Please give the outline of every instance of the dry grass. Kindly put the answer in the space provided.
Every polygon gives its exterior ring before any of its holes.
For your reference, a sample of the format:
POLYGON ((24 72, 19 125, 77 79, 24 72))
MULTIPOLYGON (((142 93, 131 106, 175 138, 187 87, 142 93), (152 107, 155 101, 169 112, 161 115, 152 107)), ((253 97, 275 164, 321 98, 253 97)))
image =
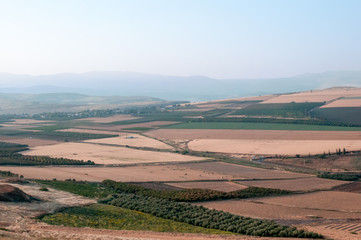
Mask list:
POLYGON ((50 180, 55 178, 59 180, 72 179, 74 178, 79 180, 99 182, 108 179, 117 181, 130 182, 169 181, 188 181, 209 180, 232 179, 232 176, 228 175, 183 167, 172 165, 160 165, 156 166, 139 166, 117 167, 14 167, 4 166, 0 167, 1 171, 10 171, 24 176, 27 178, 42 179, 46 179, 50 180))
POLYGON ((82 160, 86 161, 89 160, 93 161, 97 164, 129 164, 169 162, 198 161, 207 159, 206 158, 183 155, 174 153, 139 150, 123 147, 107 146, 88 143, 62 143, 54 145, 34 147, 30 150, 22 153, 26 155, 32 155, 56 157, 60 157, 78 160, 82 160))
POLYGON ((147 137, 137 134, 122 134, 122 135, 118 137, 99 139, 94 139, 85 141, 85 142, 96 143, 108 144, 117 145, 126 145, 136 147, 143 147, 161 149, 172 149, 174 148, 160 141, 147 137))
POLYGON ((330 103, 321 107, 322 108, 340 107, 361 107, 361 99, 339 99, 341 100, 337 100, 330 103))
POLYGON ((197 139, 188 143, 188 147, 192 150, 199 151, 205 151, 221 153, 241 154, 274 155, 285 155, 294 156, 298 154, 304 155, 313 154, 311 155, 332 152, 336 152, 336 149, 341 149, 345 148, 349 151, 357 151, 361 149, 361 140, 246 140, 224 139, 197 139))

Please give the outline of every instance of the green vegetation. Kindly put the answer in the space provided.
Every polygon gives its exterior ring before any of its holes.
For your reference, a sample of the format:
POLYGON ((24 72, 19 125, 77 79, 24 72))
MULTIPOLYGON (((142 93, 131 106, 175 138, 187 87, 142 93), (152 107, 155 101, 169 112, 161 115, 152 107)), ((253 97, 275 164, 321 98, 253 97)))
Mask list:
POLYGON ((147 213, 160 218, 168 219, 193 225, 213 229, 217 229, 242 234, 258 236, 280 237, 321 238, 323 237, 318 234, 302 230, 298 230, 294 227, 283 226, 279 225, 273 221, 247 218, 216 210, 211 210, 204 207, 190 204, 176 202, 169 200, 126 193, 113 195, 101 201, 101 203, 106 203, 115 206, 147 213))
POLYGON ((114 191, 103 187, 100 184, 96 183, 78 181, 66 180, 68 181, 46 180, 36 180, 37 182, 54 188, 60 190, 65 191, 83 196, 90 198, 103 198, 111 194, 114 194, 114 191))
POLYGON ((360 125, 361 123, 361 107, 339 107, 335 108, 318 108, 311 112, 312 116, 314 117, 322 120, 326 120, 332 122, 340 122, 351 126, 356 124, 360 125))
POLYGON ((346 181, 356 181, 360 179, 361 179, 361 173, 336 173, 326 172, 322 172, 318 174, 317 177, 322 178, 332 179, 346 181))
POLYGON ((128 130, 141 131, 147 131, 152 129, 154 128, 144 127, 133 127, 131 128, 124 128, 124 130, 128 130))
POLYGON ((14 153, 22 151, 25 151, 29 149, 28 146, 29 145, 21 144, 10 143, 4 142, 0 142, 0 154, 7 153, 14 153))
POLYGON ((324 104, 325 103, 313 102, 306 103, 280 103, 258 104, 254 104, 246 107, 242 109, 237 110, 232 114, 237 115, 266 116, 283 117, 296 118, 305 117, 309 117, 309 111, 324 104))
POLYGON ((121 208, 108 205, 96 204, 85 207, 78 207, 70 208, 55 214, 41 217, 41 220, 49 224, 76 227, 86 227, 99 228, 123 230, 138 230, 147 231, 170 232, 193 233, 218 234, 231 234, 228 232, 200 227, 199 227, 188 224, 162 218, 156 217, 150 214, 144 213, 138 211, 121 208))
POLYGON ((9 171, 4 171, 0 170, 0 176, 3 177, 18 177, 23 178, 23 176, 21 175, 16 174, 9 171))
POLYGON ((106 180, 102 182, 102 185, 118 193, 134 193, 138 195, 160 198, 174 201, 183 202, 194 202, 214 200, 224 199, 243 198, 249 198, 288 194, 293 193, 290 191, 282 190, 278 189, 274 189, 254 187, 250 187, 246 189, 230 192, 224 192, 206 189, 195 189, 173 190, 155 190, 132 184, 117 182, 110 180, 106 180))
POLYGON ((289 130, 312 131, 361 131, 361 127, 346 127, 338 126, 316 125, 291 124, 279 123, 261 123, 239 122, 189 122, 187 123, 183 123, 165 127, 169 129, 246 129, 269 130, 289 130))

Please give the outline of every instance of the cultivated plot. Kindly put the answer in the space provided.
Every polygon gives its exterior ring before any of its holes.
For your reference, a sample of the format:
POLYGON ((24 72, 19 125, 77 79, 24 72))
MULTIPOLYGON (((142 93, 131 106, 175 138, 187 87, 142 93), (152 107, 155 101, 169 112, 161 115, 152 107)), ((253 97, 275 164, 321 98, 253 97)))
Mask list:
POLYGON ((273 170, 263 169, 245 166, 239 165, 220 162, 205 162, 203 163, 192 163, 182 164, 178 166, 180 166, 200 170, 233 176, 233 178, 256 179, 277 179, 298 178, 306 178, 312 176, 307 174, 294 173, 290 172, 273 170))
POLYGON ((307 178, 296 179, 274 180, 267 180, 245 181, 239 181, 238 183, 250 186, 258 187, 271 188, 294 191, 307 191, 323 189, 329 189, 333 187, 345 184, 345 182, 336 180, 318 178, 316 177, 311 177, 307 178))
POLYGON ((307 155, 321 154, 330 152, 335 153, 337 149, 347 149, 347 151, 359 151, 361 148, 361 140, 245 140, 223 139, 197 139, 188 143, 189 149, 196 151, 205 151, 221 153, 242 154, 286 155, 290 155, 295 156, 296 154, 307 155))
POLYGON ((207 189, 225 192, 228 192, 240 190, 248 188, 248 186, 226 181, 218 181, 210 182, 206 181, 208 182, 185 182, 167 183, 167 185, 173 186, 175 187, 191 189, 194 188, 203 189, 207 189))
POLYGON ((190 181, 211 180, 232 179, 232 176, 223 174, 194 169, 173 165, 158 165, 156 166, 139 166, 117 167, 15 167, 1 166, 0 170, 5 171, 10 171, 22 175, 26 178, 43 179, 51 180, 55 178, 59 180, 72 179, 87 181, 92 181, 99 182, 108 179, 125 182, 152 182, 163 181, 167 182, 172 181, 190 181))
POLYGON ((86 140, 85 142, 94 143, 109 144, 114 145, 118 145, 127 146, 125 145, 136 147, 154 148, 157 149, 174 149, 171 146, 160 141, 147 137, 137 134, 128 133, 123 133, 118 137, 108 138, 98 139, 86 140))
POLYGON ((25 155, 44 156, 63 158, 88 161, 89 159, 97 164, 129 164, 150 163, 173 162, 196 161, 206 160, 206 158, 201 157, 197 157, 166 152, 150 151, 140 150, 123 147, 107 146, 90 143, 67 143, 45 146, 37 146, 28 151, 22 153, 25 155))

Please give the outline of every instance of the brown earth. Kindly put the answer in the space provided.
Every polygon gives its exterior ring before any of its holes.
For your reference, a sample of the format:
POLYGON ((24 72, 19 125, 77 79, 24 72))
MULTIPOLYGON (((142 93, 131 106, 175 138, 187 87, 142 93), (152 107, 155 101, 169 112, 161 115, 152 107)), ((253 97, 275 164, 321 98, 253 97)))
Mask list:
POLYGON ((361 107, 361 98, 359 99, 340 99, 332 102, 321 107, 321 108, 342 107, 361 107))
POLYGON ((332 190, 337 191, 350 192, 357 193, 361 193, 361 182, 351 182, 353 183, 349 183, 334 187, 332 190))
POLYGON ((185 182, 167 183, 168 185, 180 188, 185 188, 190 189, 194 188, 201 189, 207 189, 225 192, 229 192, 234 191, 245 189, 247 188, 247 186, 227 181, 228 182, 222 181, 215 181, 213 182, 185 182))
POLYGON ((134 117, 130 115, 113 115, 115 116, 103 117, 96 117, 92 118, 78 119, 75 121, 84 121, 84 120, 93 122, 98 123, 109 123, 119 121, 131 120, 135 119, 139 119, 139 117, 134 117))
POLYGON ((15 143, 20 144, 25 144, 30 146, 28 147, 44 146, 49 145, 53 145, 59 143, 58 141, 50 140, 46 140, 31 138, 22 138, 7 136, 0 136, 0 141, 3 142, 15 143))
POLYGON ((277 179, 300 178, 307 178, 313 175, 296 173, 274 170, 264 169, 234 164, 225 163, 221 162, 204 162, 202 163, 192 163, 178 164, 178 166, 184 167, 192 169, 205 171, 209 172, 213 172, 219 174, 230 175, 234 178, 255 179, 277 179))
POLYGON ((11 185, 5 184, 0 184, 0 201, 7 202, 30 202, 35 199, 18 188, 11 185))
POLYGON ((295 179, 275 180, 267 180, 245 181, 239 181, 238 183, 250 186, 269 188, 273 188, 285 190, 296 191, 305 191, 326 189, 330 189, 333 187, 342 185, 346 182, 335 180, 318 178, 316 177, 310 177, 308 178, 295 179))

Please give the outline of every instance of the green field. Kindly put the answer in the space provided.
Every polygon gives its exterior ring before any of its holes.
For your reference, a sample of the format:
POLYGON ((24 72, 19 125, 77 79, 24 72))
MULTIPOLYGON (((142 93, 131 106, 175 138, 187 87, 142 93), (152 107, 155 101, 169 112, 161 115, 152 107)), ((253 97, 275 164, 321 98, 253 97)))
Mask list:
POLYGON ((215 234, 232 234, 229 232, 212 229, 209 229, 175 221, 152 216, 151 214, 143 213, 138 211, 126 209, 108 205, 95 204, 91 206, 70 208, 58 213, 51 215, 47 215, 41 218, 41 220, 49 224, 76 227, 86 227, 122 230, 136 230, 147 231, 168 232, 194 233, 215 234))
POLYGON ((270 130, 289 130, 312 131, 361 131, 361 127, 344 127, 338 126, 316 125, 294 124, 268 123, 259 123, 237 122, 189 122, 187 123, 183 123, 165 127, 167 129, 237 129, 270 130))

